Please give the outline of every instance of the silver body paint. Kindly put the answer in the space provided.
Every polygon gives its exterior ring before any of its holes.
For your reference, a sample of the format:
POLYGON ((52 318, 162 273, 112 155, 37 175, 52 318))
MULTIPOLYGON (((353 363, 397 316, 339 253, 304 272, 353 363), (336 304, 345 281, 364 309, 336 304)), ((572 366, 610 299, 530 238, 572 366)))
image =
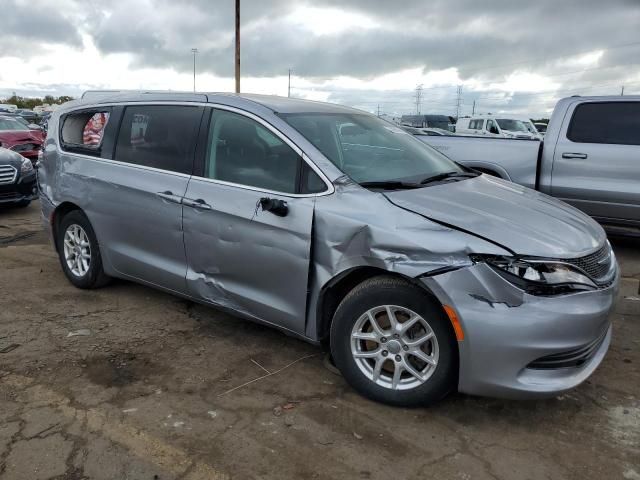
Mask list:
POLYGON ((282 120, 276 113, 303 112, 355 112, 340 106, 274 97, 222 95, 158 94, 123 95, 69 103, 53 114, 38 177, 44 222, 49 229, 57 208, 71 204, 83 210, 97 234, 106 274, 143 283, 274 326, 310 342, 318 343, 323 333, 321 298, 327 287, 355 269, 367 267, 402 276, 432 292, 442 303, 455 307, 465 332, 465 340, 460 342, 460 390, 470 393, 509 396, 548 394, 575 386, 597 368, 608 346, 608 335, 597 354, 577 371, 538 374, 524 367, 535 358, 581 346, 595 340, 607 323, 618 280, 606 289, 550 298, 526 295, 484 265, 472 263, 469 254, 509 255, 514 253, 559 258, 576 258, 599 249, 606 239, 600 226, 581 212, 542 194, 487 176, 414 190, 376 193, 354 183, 299 133, 282 120), (328 190, 320 194, 298 195, 283 194, 67 152, 60 148, 58 136, 60 114, 94 105, 125 105, 133 103, 190 104, 236 111, 261 122, 293 147, 325 180, 328 190), (265 195, 287 201, 289 214, 282 218, 257 209, 257 202, 265 195), (206 211, 165 200, 156 194, 167 190, 183 198, 203 198, 212 208, 206 211))

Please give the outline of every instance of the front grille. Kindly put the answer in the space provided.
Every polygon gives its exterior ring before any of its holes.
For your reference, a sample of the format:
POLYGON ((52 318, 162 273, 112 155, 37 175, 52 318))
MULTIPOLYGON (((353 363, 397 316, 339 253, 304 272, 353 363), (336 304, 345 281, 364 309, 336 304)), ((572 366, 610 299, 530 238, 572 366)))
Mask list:
POLYGON ((611 251, 609 246, 606 242, 605 245, 594 253, 575 259, 566 259, 561 261, 574 265, 586 273, 593 279, 602 279, 610 270, 612 259, 611 251))
POLYGON ((602 334, 596 339, 588 344, 578 348, 559 353, 546 356, 539 358, 527 365, 527 368, 532 369, 544 370, 561 368, 580 367, 593 357, 603 342, 608 331, 608 324, 602 334))
POLYGON ((17 175, 17 169, 10 165, 0 165, 0 185, 6 185, 14 183, 16 179, 17 175))
POLYGON ((5 200, 11 200, 20 197, 20 195, 16 192, 0 192, 0 201, 5 200))

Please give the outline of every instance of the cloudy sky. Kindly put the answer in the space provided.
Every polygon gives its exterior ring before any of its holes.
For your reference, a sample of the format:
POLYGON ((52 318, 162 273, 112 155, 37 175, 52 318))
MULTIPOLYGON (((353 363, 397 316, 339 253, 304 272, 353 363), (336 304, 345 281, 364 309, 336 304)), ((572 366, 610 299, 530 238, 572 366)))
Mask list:
MULTIPOLYGON (((460 114, 470 114, 474 100, 477 112, 507 112, 548 115, 558 98, 569 95, 619 94, 624 84, 625 94, 640 93, 640 0, 491 0, 365 0, 242 0, 242 92, 287 95, 287 70, 292 69, 292 96, 335 102, 394 115, 416 111, 415 86, 422 84, 421 113, 455 114, 460 85, 460 114)), ((192 90, 193 49, 197 47, 197 89, 203 91, 233 91, 234 0, 3 0, 2 37, 0 41, 0 95, 77 95, 84 90, 102 88, 192 90)))

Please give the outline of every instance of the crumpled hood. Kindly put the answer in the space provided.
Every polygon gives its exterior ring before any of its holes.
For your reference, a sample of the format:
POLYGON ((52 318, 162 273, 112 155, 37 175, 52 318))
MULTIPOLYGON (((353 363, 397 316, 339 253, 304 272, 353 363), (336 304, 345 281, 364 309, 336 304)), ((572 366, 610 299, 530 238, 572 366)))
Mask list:
POLYGON ((0 142, 5 146, 11 146, 22 143, 28 143, 41 144, 43 140, 42 132, 33 131, 29 130, 24 130, 20 131, 0 131, 0 142))
POLYGON ((384 192, 388 199, 398 206, 432 219, 483 237, 510 249, 517 254, 556 258, 573 258, 585 255, 603 244, 606 238, 605 232, 599 224, 585 214, 565 203, 530 189, 493 177, 482 175, 475 178, 450 182, 418 189, 384 192))

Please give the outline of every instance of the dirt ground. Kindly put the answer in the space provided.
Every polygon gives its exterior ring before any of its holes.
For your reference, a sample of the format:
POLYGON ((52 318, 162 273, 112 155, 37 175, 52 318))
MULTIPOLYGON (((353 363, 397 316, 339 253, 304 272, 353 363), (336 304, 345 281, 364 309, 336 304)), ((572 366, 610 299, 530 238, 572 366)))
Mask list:
POLYGON ((321 350, 267 328, 134 284, 120 281, 98 291, 77 290, 66 281, 53 250, 40 227, 38 202, 25 209, 0 209, 0 476, 1 480, 70 479, 339 479, 615 479, 640 480, 640 240, 612 240, 625 276, 613 318, 614 336, 607 358, 590 380, 574 391, 549 400, 520 402, 455 395, 431 409, 397 409, 369 402, 352 391, 341 378, 324 368, 321 350))

